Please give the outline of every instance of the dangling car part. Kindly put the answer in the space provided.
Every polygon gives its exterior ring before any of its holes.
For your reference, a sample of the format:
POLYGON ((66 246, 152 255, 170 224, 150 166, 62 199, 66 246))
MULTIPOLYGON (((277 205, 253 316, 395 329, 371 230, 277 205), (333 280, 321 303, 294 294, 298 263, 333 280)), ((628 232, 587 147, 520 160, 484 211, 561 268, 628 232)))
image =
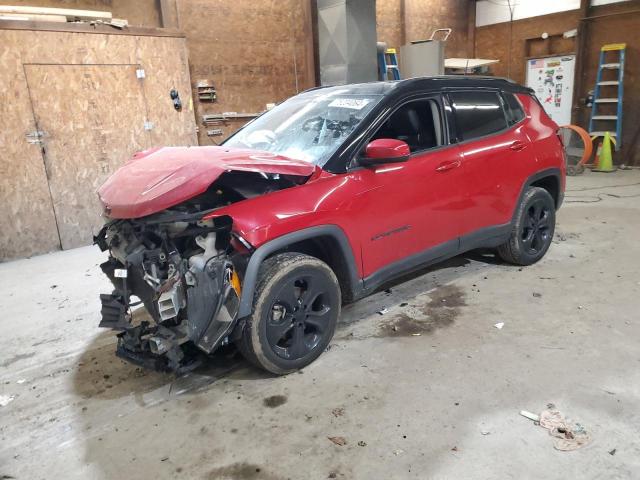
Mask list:
POLYGON ((189 222, 201 215, 189 217, 179 214, 175 217, 167 215, 136 220, 115 220, 105 225, 96 238, 96 242, 101 248, 110 250, 111 257, 100 266, 116 288, 113 293, 101 295, 102 319, 100 326, 122 331, 118 336, 118 355, 143 365, 160 369, 179 370, 196 365, 185 343, 198 347, 203 353, 211 353, 230 332, 238 311, 240 291, 239 277, 229 252, 229 219, 204 222, 189 222), (132 297, 137 297, 145 306, 153 321, 135 325, 131 324, 132 297))

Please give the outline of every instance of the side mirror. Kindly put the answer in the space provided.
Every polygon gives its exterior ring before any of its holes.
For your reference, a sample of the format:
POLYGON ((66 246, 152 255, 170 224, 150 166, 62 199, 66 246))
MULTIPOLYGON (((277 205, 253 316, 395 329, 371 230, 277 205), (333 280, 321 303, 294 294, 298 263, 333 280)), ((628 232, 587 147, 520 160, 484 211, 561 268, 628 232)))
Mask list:
POLYGON ((365 149, 365 155, 359 159, 359 163, 364 166, 372 166, 381 164, 403 162, 409 159, 410 155, 410 149, 407 143, 403 141, 394 139, 377 139, 370 142, 365 149))

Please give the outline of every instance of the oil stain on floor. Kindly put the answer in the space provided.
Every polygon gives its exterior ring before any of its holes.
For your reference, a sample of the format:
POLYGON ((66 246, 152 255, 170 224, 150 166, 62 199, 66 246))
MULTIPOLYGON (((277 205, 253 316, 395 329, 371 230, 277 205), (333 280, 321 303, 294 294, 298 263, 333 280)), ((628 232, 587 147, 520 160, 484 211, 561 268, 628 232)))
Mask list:
POLYGON ((265 471, 259 466, 247 463, 236 463, 226 466, 217 468, 209 472, 208 479, 213 480, 277 480, 278 477, 276 477, 265 471))
POLYGON ((274 396, 270 396, 263 399, 263 405, 269 408, 275 408, 280 406, 287 402, 287 397, 283 395, 272 395, 274 396))
POLYGON ((455 285, 447 285, 438 288, 430 293, 430 302, 424 306, 401 304, 400 308, 404 310, 394 315, 391 319, 380 324, 376 337, 404 337, 430 334, 437 329, 446 327, 452 324, 460 313, 460 308, 466 306, 464 290, 455 285))

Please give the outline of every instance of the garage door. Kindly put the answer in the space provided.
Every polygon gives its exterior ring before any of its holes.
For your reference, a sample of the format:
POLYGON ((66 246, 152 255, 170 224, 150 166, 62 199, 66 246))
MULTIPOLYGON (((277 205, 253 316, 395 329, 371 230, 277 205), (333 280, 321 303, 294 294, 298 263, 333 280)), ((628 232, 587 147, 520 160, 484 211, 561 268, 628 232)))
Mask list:
POLYGON ((136 151, 148 148, 148 134, 145 130, 145 103, 141 83, 136 77, 136 65, 29 65, 24 66, 51 194, 61 247, 66 249, 89 244, 102 223, 100 206, 95 192, 108 176, 136 151))

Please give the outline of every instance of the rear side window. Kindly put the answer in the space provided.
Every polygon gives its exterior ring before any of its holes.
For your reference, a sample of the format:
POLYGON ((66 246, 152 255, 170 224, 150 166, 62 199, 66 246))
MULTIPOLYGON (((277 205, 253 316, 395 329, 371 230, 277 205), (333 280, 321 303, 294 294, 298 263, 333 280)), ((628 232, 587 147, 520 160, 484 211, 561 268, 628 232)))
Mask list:
POLYGON ((458 137, 463 141, 472 139, 495 133, 507 128, 507 122, 505 117, 505 113, 497 93, 491 92, 477 91, 479 92, 453 92, 449 94, 455 118, 458 137))
POLYGON ((507 120, 510 126, 514 125, 524 119, 525 115, 524 111, 520 103, 514 94, 508 93, 504 93, 503 98, 505 99, 506 107, 507 120))

